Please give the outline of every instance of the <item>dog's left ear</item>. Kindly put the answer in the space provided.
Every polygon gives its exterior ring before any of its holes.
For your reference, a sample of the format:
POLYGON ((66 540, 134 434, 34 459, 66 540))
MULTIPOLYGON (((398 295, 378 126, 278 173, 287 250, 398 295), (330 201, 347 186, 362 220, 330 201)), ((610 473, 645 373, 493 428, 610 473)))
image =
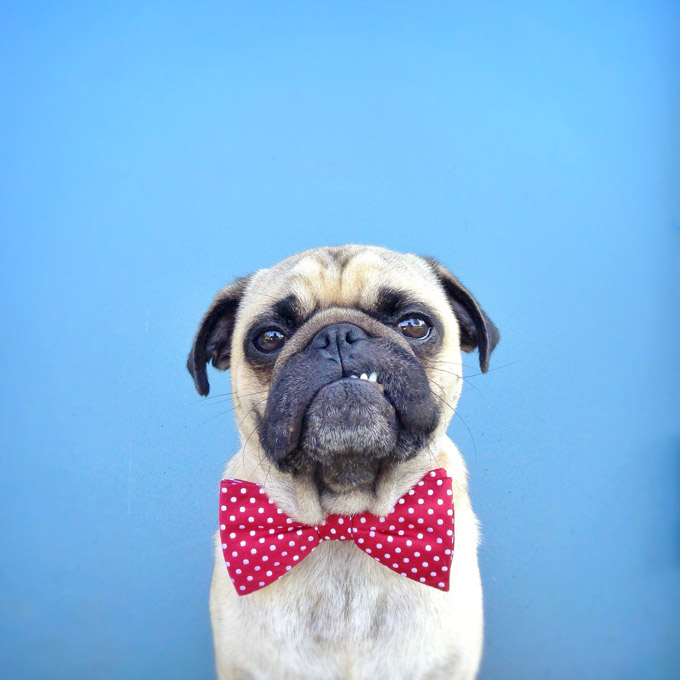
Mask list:
POLYGON ((240 277, 218 293, 201 321, 188 358, 187 367, 194 380, 196 390, 201 395, 206 397, 209 393, 209 384, 205 365, 211 360, 213 365, 220 370, 226 370, 230 367, 231 351, 231 341, 238 308, 250 277, 240 277))
POLYGON ((438 278, 446 293, 459 324, 461 348, 463 351, 470 352, 478 348, 480 367, 482 372, 487 372, 491 353, 500 339, 500 333, 494 324, 481 308, 470 292, 459 282, 457 278, 433 258, 427 257, 425 259, 429 264, 438 278))

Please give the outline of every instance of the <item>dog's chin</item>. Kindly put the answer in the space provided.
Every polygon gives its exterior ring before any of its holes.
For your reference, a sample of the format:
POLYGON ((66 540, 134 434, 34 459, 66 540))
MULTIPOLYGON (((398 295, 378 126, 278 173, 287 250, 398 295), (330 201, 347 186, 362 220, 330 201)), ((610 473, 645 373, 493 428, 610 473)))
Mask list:
POLYGON ((382 468, 392 455, 398 440, 399 424, 395 409, 385 397, 381 386, 363 380, 342 379, 325 386, 312 399, 304 418, 298 455, 305 459, 317 485, 337 493, 345 493, 361 488, 370 488, 374 486, 382 468))

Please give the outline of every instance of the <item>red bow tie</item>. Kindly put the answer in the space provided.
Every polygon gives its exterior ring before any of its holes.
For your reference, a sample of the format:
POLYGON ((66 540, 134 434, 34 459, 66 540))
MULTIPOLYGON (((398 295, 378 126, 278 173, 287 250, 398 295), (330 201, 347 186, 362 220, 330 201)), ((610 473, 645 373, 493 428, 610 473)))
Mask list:
POLYGON ((262 487, 255 483, 234 479, 222 480, 219 519, 223 553, 229 574, 238 594, 245 595, 271 584, 306 557, 324 540, 351 540, 370 557, 401 575, 416 581, 445 591, 449 590, 449 576, 454 543, 454 516, 452 496, 452 481, 442 467, 426 474, 416 485, 400 498, 394 508, 384 517, 378 517, 367 512, 352 516, 330 515, 321 524, 312 526, 300 523, 287 516, 266 496, 262 487))

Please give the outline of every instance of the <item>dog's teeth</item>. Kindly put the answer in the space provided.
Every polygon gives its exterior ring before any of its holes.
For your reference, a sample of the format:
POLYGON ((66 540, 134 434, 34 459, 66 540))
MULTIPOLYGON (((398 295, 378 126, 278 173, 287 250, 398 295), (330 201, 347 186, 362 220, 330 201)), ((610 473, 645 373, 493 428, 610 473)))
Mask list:
POLYGON ((368 377, 366 373, 362 373, 360 377, 360 379, 364 380, 368 380, 368 377))
POLYGON ((358 376, 353 374, 349 376, 351 377, 349 378, 357 379, 360 377, 358 376))
POLYGON ((376 372, 372 372, 368 377, 368 380, 371 382, 377 382, 377 374, 376 372))

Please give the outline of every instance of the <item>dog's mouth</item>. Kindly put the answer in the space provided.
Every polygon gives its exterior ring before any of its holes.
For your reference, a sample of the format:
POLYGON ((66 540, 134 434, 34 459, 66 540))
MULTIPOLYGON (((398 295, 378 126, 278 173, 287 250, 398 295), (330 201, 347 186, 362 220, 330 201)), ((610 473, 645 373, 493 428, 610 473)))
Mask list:
POLYGON ((355 327, 339 329, 349 338, 346 344, 334 345, 328 342, 333 327, 327 327, 306 347, 289 357, 278 367, 268 396, 266 409, 259 426, 261 443, 268 456, 282 471, 311 477, 318 486, 338 492, 375 485, 382 469, 417 455, 436 426, 439 417, 424 369, 412 352, 387 338, 370 337, 355 327))

